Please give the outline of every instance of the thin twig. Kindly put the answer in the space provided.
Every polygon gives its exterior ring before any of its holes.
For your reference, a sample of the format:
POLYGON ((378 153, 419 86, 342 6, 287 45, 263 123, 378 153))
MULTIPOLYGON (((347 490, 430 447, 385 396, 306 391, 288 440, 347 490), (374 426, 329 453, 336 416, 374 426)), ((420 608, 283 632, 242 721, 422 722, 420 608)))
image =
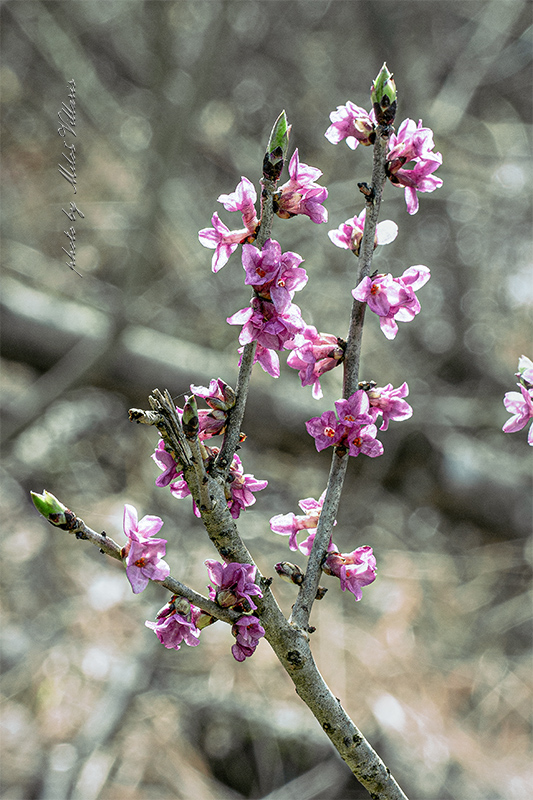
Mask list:
MULTIPOLYGON (((162 581, 156 580, 152 581, 159 584, 174 594, 184 597, 192 603, 210 615, 229 624, 233 624, 239 617, 239 613, 223 608, 179 581, 170 576, 162 581)), ((68 532, 73 534, 79 539, 87 540, 97 547, 103 553, 123 563, 123 548, 114 540, 108 536, 105 532, 99 533, 87 526, 83 519, 76 516, 69 525, 68 532)))
MULTIPOLYGON (((215 470, 227 474, 238 446, 247 399, 250 380, 258 342, 254 341, 244 346, 240 365, 236 391, 236 400, 235 404, 228 413, 226 431, 220 452, 215 463, 215 470)), ((261 225, 254 244, 260 250, 271 235, 274 216, 273 209, 273 194, 276 188, 276 183, 263 177, 261 181, 263 188, 261 198, 261 225)))
MULTIPOLYGON (((338 509, 349 456, 343 448, 334 448, 326 493, 304 579, 292 611, 291 621, 304 630, 308 628, 309 618, 320 580, 322 562, 325 556, 338 509)), ((388 131, 378 127, 373 152, 372 190, 367 198, 365 224, 360 253, 360 268, 357 283, 370 273, 373 255, 376 230, 383 188, 386 177, 385 170, 388 136, 388 131)), ((351 320, 344 360, 344 376, 343 397, 348 399, 357 389, 365 305, 354 299, 352 306, 351 320)))

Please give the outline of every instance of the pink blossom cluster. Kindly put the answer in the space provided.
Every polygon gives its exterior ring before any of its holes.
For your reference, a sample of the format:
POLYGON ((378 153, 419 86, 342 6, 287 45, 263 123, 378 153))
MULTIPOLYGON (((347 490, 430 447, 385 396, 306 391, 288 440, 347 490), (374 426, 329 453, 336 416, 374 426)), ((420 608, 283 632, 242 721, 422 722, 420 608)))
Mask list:
MULTIPOLYGON (((217 200, 230 212, 241 212, 244 227, 237 230, 230 230, 220 219, 216 211, 213 215, 211 221, 213 227, 200 230, 198 235, 200 243, 207 248, 215 250, 212 260, 212 270, 216 273, 224 266, 240 244, 250 243, 254 241, 261 225, 256 210, 257 193, 251 181, 244 176, 233 193, 220 195, 217 200)), ((318 169, 299 162, 298 150, 295 151, 289 162, 289 180, 276 192, 274 204, 275 211, 282 219, 304 214, 317 224, 327 221, 328 216, 323 204, 327 197, 327 189, 314 183, 323 173, 318 169)))
MULTIPOLYGON (((370 546, 360 546, 350 553, 340 553, 337 546, 330 540, 322 569, 328 574, 339 578, 342 591, 348 590, 354 594, 356 600, 360 600, 362 596, 362 587, 368 585, 374 581, 376 576, 376 561, 370 546)), ((299 506, 306 513, 298 516, 292 513, 284 515, 276 515, 270 519, 270 528, 276 533, 289 536, 289 548, 294 551, 299 550, 306 556, 310 555, 325 496, 325 491, 317 501, 312 498, 307 498, 299 502, 299 506), (302 530, 309 531, 306 539, 298 544, 297 535, 302 530)))
POLYGON ((259 641, 265 634, 265 630, 261 625, 258 618, 254 615, 244 615, 237 620, 232 627, 232 634, 236 637, 236 642, 231 649, 234 658, 239 662, 243 661, 254 653, 259 641))
POLYGON ((358 602, 362 597, 362 588, 372 583, 376 577, 376 560, 371 546, 365 545, 359 547, 348 553, 341 553, 337 551, 329 551, 322 568, 325 573, 339 578, 342 591, 350 591, 358 602))
MULTIPOLYGON (((397 134, 390 135, 386 169, 387 175, 393 185, 404 187, 408 214, 415 214, 419 206, 417 192, 432 192, 443 184, 442 180, 433 174, 442 163, 442 155, 434 151, 433 133, 430 128, 423 127, 420 119, 417 125, 412 119, 406 119, 401 123, 397 134)), ((324 135, 334 145, 345 139, 349 147, 355 150, 359 144, 368 145, 375 141, 375 117, 373 111, 369 114, 362 108, 349 101, 345 106, 338 106, 336 111, 330 113, 331 124, 324 135)))
POLYGON ((400 278, 395 278, 390 274, 379 274, 372 278, 366 277, 352 290, 352 294, 355 299, 366 303, 371 310, 379 316, 381 330, 388 339, 394 339, 398 331, 397 321, 410 322, 420 311, 420 304, 414 292, 423 286, 430 279, 430 271, 426 266, 418 265, 408 268, 400 278))
MULTIPOLYGON (((262 597, 262 592, 255 582, 256 570, 255 565, 232 562, 224 564, 208 558, 205 562, 213 586, 209 585, 209 597, 221 607, 247 612, 257 608, 253 601, 252 596, 262 597)), ((190 605, 188 614, 178 610, 174 602, 178 598, 174 597, 158 614, 156 622, 146 620, 145 625, 155 632, 160 642, 167 648, 179 650, 182 642, 190 646, 198 646, 202 628, 213 622, 214 618, 194 605, 190 605)), ((232 632, 237 641, 232 647, 232 654, 237 661, 242 661, 253 654, 261 637, 266 633, 255 616, 245 613, 232 625, 232 632)))
POLYGON ((325 137, 333 144, 337 144, 344 140, 351 149, 355 150, 359 144, 367 146, 375 142, 375 129, 376 121, 373 109, 370 113, 348 100, 345 106, 339 105, 336 110, 330 113, 331 124, 325 133, 325 137))
POLYGON ((195 606, 191 606, 191 610, 188 617, 180 613, 173 611, 169 606, 168 613, 161 614, 155 622, 149 620, 145 621, 145 626, 149 628, 155 632, 160 642, 168 649, 172 649, 179 650, 182 642, 189 646, 198 646, 201 631, 196 623, 199 617, 203 612, 195 606))
POLYGON ((326 372, 341 364, 344 359, 346 344, 343 340, 330 333, 319 333, 314 326, 306 326, 301 332, 296 334, 292 340, 286 344, 293 349, 287 359, 288 366, 298 370, 302 386, 312 385, 312 396, 316 399, 320 399, 323 395, 319 378, 326 372))
MULTIPOLYGON (((227 479, 228 507, 233 518, 237 519, 243 509, 252 505, 257 501, 253 493, 262 490, 269 484, 266 480, 258 480, 251 474, 245 474, 243 466, 239 456, 234 455, 227 479)), ((165 448, 164 441, 160 440, 152 457, 163 473, 156 479, 156 485, 161 487, 169 486, 171 494, 178 498, 183 498, 191 494, 182 472, 177 466, 171 455, 165 448)), ((219 448, 205 446, 208 456, 212 461, 218 454, 219 448)), ((200 518, 200 513, 193 500, 193 509, 196 516, 200 518)))
POLYGON ((387 167, 387 174, 393 185, 404 187, 404 192, 408 213, 413 216, 418 210, 419 204, 417 192, 431 192, 443 185, 443 181, 433 174, 442 163, 442 154, 433 151, 434 146, 432 130, 423 126, 420 119, 417 126, 415 120, 407 119, 401 123, 397 134, 392 134, 389 141, 389 149, 387 167), (408 168, 409 163, 414 165, 408 168))
POLYGON ((379 429, 383 431, 387 430, 390 420, 397 421, 401 421, 410 418, 413 413, 413 409, 404 399, 409 393, 408 385, 405 381, 400 387, 395 390, 390 382, 384 387, 370 386, 367 392, 370 404, 369 413, 372 417, 375 425, 381 416, 381 424, 379 429))
POLYGON ((342 399, 335 402, 336 413, 332 411, 326 411, 319 417, 315 417, 305 423, 309 434, 314 437, 316 449, 320 451, 330 446, 340 446, 346 449, 350 455, 355 457, 362 453, 372 458, 379 456, 383 453, 383 444, 376 439, 377 429, 370 411, 370 402, 367 394, 363 389, 359 389, 347 399, 342 399))
MULTIPOLYGON (((524 428, 533 417, 533 362, 527 357, 523 355, 519 358, 518 371, 515 376, 519 378, 518 386, 521 392, 512 391, 505 394, 503 402, 507 411, 512 415, 502 428, 503 432, 516 432, 524 428)), ((528 431, 528 444, 533 447, 533 423, 528 431)))
MULTIPOLYGON (((210 599, 216 602, 223 607, 245 612, 256 610, 257 607, 253 601, 251 596, 262 597, 262 592, 255 582, 257 569, 254 565, 234 562, 224 563, 209 559, 205 561, 210 579, 214 585, 209 587, 210 591, 210 599)), ((232 632, 236 639, 236 643, 231 648, 234 658, 240 662, 253 655, 260 638, 264 637, 265 631, 255 615, 246 613, 232 625, 232 632)))
POLYGON ((251 564, 244 564, 236 562, 222 563, 212 559, 208 559, 204 562, 207 568, 209 577, 213 584, 209 586, 209 597, 220 606, 226 608, 233 608, 246 612, 257 608, 251 596, 263 597, 261 590, 255 582, 257 568, 251 564))
POLYGON ((147 515, 139 521, 137 511, 132 505, 126 504, 124 508, 123 525, 124 532, 129 540, 123 549, 122 554, 126 567, 126 574, 134 593, 139 593, 143 591, 150 580, 164 581, 170 573, 170 567, 162 558, 166 552, 166 539, 153 538, 164 524, 160 517, 147 515))
MULTIPOLYGON (((235 404, 235 394, 229 385, 219 378, 210 380, 209 387, 190 385, 191 392, 195 397, 204 399, 210 410, 198 409, 199 427, 199 439, 204 440, 225 432, 227 411, 235 404)), ((181 409, 177 408, 178 415, 182 414, 181 409)))
POLYGON ((214 213, 211 220, 213 227, 200 230, 198 235, 201 244, 210 249, 215 249, 212 261, 212 271, 216 273, 226 264, 233 252, 237 249, 238 245, 255 239, 259 225, 255 205, 257 198, 256 190, 251 182, 246 177, 242 177, 240 182, 233 193, 220 195, 217 201, 223 204, 225 209, 231 212, 238 211, 242 213, 244 228, 230 231, 224 223, 220 220, 217 212, 214 213))
POLYGON ((290 179, 276 192, 274 208, 276 214, 281 218, 289 218, 301 214, 307 215, 314 222, 319 224, 328 221, 328 214, 323 205, 328 195, 327 189, 315 183, 323 174, 320 169, 299 162, 298 148, 290 159, 288 168, 290 179))
POLYGON ((238 341, 243 346, 253 341, 257 342, 255 361, 259 362, 263 369, 274 377, 279 377, 279 359, 276 352, 291 347, 289 343, 305 327, 300 308, 292 302, 295 292, 301 290, 307 282, 307 275, 304 269, 299 266, 303 259, 296 253, 290 252, 282 253, 279 243, 269 238, 261 251, 250 245, 243 246, 243 264, 246 274, 245 283, 254 289, 254 295, 249 306, 226 318, 229 325, 243 325, 238 341))

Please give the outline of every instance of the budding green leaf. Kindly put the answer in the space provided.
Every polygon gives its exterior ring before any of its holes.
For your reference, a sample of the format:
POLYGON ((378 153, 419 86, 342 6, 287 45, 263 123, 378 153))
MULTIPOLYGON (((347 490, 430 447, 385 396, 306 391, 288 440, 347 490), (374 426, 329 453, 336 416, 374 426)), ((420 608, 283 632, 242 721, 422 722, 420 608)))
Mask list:
POLYGON ((381 125, 390 125, 394 120, 397 104, 397 93, 393 75, 388 69, 385 62, 371 87, 371 98, 377 122, 381 125))
POLYGON ((34 504, 39 513, 53 525, 66 529, 70 529, 77 517, 53 495, 44 489, 42 494, 38 494, 32 491, 30 493, 34 504))
POLYGON ((287 154, 289 138, 291 127, 287 122, 285 111, 282 111, 275 122, 270 135, 263 163, 263 174, 265 178, 274 182, 278 180, 282 170, 287 154))

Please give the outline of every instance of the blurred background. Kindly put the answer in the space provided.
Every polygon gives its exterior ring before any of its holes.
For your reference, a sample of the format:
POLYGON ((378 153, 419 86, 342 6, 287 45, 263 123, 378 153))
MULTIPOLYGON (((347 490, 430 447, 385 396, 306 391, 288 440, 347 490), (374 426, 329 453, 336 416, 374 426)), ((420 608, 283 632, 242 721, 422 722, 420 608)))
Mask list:
MULTIPOLYGON (((453 2, 358 0, 229 0, 37 2, 21 0, 2 3, 2 348, 3 526, 1 800, 144 800, 248 798, 367 798, 329 744, 265 642, 244 665, 233 661, 230 629, 220 623, 203 632, 200 647, 167 652, 144 625, 167 599, 157 585, 134 597, 119 565, 39 519, 28 493, 48 488, 91 525, 122 542, 123 503, 162 517, 172 574, 201 592, 207 591, 204 559, 216 556, 187 499, 180 502, 154 484, 159 471, 150 456, 158 440, 154 431, 127 422, 128 407, 145 407, 152 388, 168 388, 179 405, 189 386, 219 376, 235 386, 237 331, 224 320, 250 300, 238 255, 216 276, 197 235, 217 209, 228 227, 240 227, 240 215, 227 214, 215 198, 234 189, 243 174, 258 184, 265 145, 274 119, 285 108, 302 161, 322 169, 330 223, 318 227, 305 217, 276 221, 273 236, 305 259, 310 284, 297 299, 306 321, 321 330, 345 336, 354 281, 354 257, 331 244, 326 233, 363 208, 356 183, 370 179, 371 150, 332 146, 324 138, 331 111, 348 100, 369 108, 369 86, 385 59, 399 86, 398 123, 408 116, 431 127, 443 158, 441 190, 420 196, 420 213, 408 216, 402 191, 387 185, 382 215, 399 223, 399 238, 376 254, 376 268, 399 276, 411 264, 428 264, 433 278, 419 294, 423 312, 389 343, 370 314, 364 329, 362 379, 409 384, 414 417, 381 435, 386 451, 380 459, 352 459, 334 540, 345 550, 369 543, 378 559, 379 576, 358 604, 327 576, 328 595, 313 611, 315 659, 332 690, 384 759, 412 800, 524 800, 531 796, 529 720, 531 689, 530 564, 531 490, 527 433, 502 434, 504 393, 514 389, 518 357, 531 350, 531 4, 526 0, 453 2), (72 78, 76 85, 76 195, 58 170, 63 148, 57 118, 72 78), (64 229, 75 226, 77 275, 66 266, 64 229), (73 200, 85 216, 70 224, 62 212, 73 200)), ((340 395, 341 371, 325 375, 323 400, 314 402, 294 371, 284 366, 278 381, 254 370, 241 455, 246 471, 270 482, 238 524, 264 575, 289 555, 287 542, 269 531, 269 517, 298 510, 298 499, 319 496, 326 485, 330 455, 316 452, 303 422, 329 408, 340 395)), ((296 595, 276 579, 273 591, 287 614, 296 595)))

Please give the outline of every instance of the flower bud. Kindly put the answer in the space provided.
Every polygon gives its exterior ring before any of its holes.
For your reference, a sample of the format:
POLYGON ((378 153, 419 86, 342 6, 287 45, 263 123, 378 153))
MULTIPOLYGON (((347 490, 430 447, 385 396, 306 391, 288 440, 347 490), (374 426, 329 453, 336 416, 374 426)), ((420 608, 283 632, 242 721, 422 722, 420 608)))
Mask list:
POLYGON ((55 526, 67 530, 71 530, 76 527, 77 519, 76 515, 65 506, 52 494, 43 489, 43 493, 40 495, 32 491, 30 492, 34 505, 42 516, 55 526))
POLYGON ((173 595, 169 601, 158 611, 156 615, 156 619, 162 619, 176 612, 176 607, 175 602, 178 598, 178 595, 173 595))
POLYGON ((193 439, 198 436, 199 426, 199 421, 197 405, 195 396, 191 395, 187 400, 183 410, 182 422, 183 428, 186 438, 193 439))
POLYGON ((194 615, 194 621, 198 629, 202 629, 216 622, 217 620, 216 618, 197 608, 194 615))
POLYGON ((279 577, 286 581, 299 585, 303 582, 304 574, 300 568, 300 567, 290 562, 284 561, 286 562, 280 562, 275 565, 275 569, 279 577))
POLYGON ((390 125, 393 123, 397 106, 397 95, 396 88, 392 73, 390 73, 385 62, 371 87, 371 98, 376 119, 379 125, 390 125))
POLYGON ((289 138, 291 127, 287 123, 287 116, 283 110, 275 122, 270 135, 263 163, 263 174, 264 178, 275 183, 280 177, 287 154, 289 138))

